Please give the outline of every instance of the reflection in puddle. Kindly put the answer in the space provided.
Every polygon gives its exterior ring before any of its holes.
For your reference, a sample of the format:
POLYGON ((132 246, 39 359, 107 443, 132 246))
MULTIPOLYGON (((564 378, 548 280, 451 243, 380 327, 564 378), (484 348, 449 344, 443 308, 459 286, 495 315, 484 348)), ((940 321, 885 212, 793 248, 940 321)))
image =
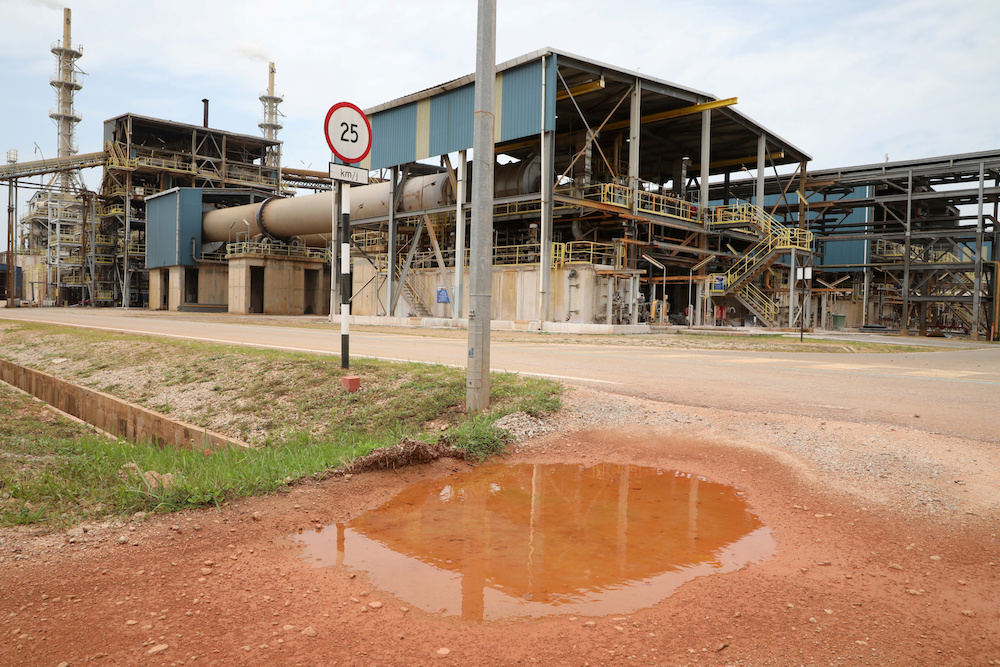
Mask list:
POLYGON ((476 620, 555 614, 601 615, 630 612, 655 604, 694 577, 732 571, 770 557, 776 550, 772 537, 735 489, 681 472, 625 465, 498 464, 482 466, 464 474, 422 482, 407 487, 395 499, 350 521, 296 536, 305 545, 304 556, 320 565, 345 566, 369 572, 376 586, 421 609, 476 620))

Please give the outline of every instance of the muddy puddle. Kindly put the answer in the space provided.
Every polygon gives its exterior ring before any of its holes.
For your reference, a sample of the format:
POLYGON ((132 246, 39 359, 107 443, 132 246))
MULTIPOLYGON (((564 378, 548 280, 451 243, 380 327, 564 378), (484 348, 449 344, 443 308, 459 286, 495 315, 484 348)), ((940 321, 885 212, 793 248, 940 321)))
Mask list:
POLYGON ((775 541, 737 489, 679 471, 630 465, 601 464, 590 467, 570 464, 492 464, 464 473, 410 485, 391 501, 348 522, 305 531, 294 537, 303 544, 303 557, 320 566, 334 566, 366 571, 375 585, 410 605, 432 612, 476 621, 558 614, 601 615, 628 613, 658 603, 683 583, 696 577, 725 573, 765 560, 775 553, 775 541))

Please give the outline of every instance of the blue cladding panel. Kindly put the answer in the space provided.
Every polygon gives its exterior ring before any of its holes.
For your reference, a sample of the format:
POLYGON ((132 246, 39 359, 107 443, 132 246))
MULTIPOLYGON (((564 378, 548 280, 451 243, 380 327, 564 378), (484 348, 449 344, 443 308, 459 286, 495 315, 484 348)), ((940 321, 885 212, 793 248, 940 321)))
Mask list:
MULTIPOLYGON (((824 245, 822 256, 816 262, 821 265, 863 264, 866 259, 867 240, 852 240, 850 241, 827 241, 824 245)), ((847 224, 862 224, 866 222, 866 216, 870 216, 870 208, 856 208, 842 220, 847 224)), ((842 197, 834 197, 830 199, 857 199, 871 196, 870 188, 858 188, 842 197)), ((810 201, 822 201, 820 197, 812 196, 810 201)), ((852 229, 852 233, 858 233, 860 229, 852 229)), ((834 272, 839 269, 829 269, 834 272)))
POLYGON ((181 190, 179 250, 179 264, 187 266, 197 266, 196 257, 201 254, 202 221, 202 190, 195 188, 186 188, 181 190))
MULTIPOLYGON (((542 77, 542 64, 540 59, 502 72, 503 86, 501 109, 501 140, 505 141, 538 134, 541 127, 542 77)), ((428 153, 430 157, 472 148, 474 119, 474 83, 442 93, 430 98, 428 153)), ((403 164, 415 160, 417 137, 417 102, 377 113, 371 117, 373 132, 371 170, 403 164)), ((557 90, 556 59, 554 55, 545 59, 547 126, 550 130, 555 128, 555 99, 557 90)))
POLYGON ((531 135, 537 135, 541 132, 542 74, 541 60, 538 60, 503 72, 503 81, 500 141, 507 141, 531 135))
POLYGON ((416 102, 377 113, 370 117, 372 128, 371 170, 399 165, 414 161, 416 154, 416 130, 417 108, 416 102))
POLYGON ((178 265, 195 266, 196 262, 192 254, 192 239, 194 239, 194 250, 196 255, 201 253, 202 192, 201 188, 186 188, 158 196, 147 203, 147 229, 146 268, 150 269, 178 265))
POLYGON ((461 88, 443 93, 430 99, 430 124, 429 155, 434 156, 471 148, 473 141, 474 109, 474 85, 468 85, 461 88))

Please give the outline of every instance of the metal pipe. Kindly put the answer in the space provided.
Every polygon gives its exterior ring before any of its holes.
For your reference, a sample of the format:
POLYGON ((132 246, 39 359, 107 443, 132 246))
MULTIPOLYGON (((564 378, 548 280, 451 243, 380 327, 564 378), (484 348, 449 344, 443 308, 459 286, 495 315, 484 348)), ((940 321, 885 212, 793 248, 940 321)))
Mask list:
MULTIPOLYGON (((232 225, 245 219, 250 222, 250 237, 263 233, 278 238, 302 237, 309 246, 324 247, 333 224, 332 214, 334 193, 325 192, 296 198, 272 198, 258 204, 251 204, 210 211, 204 214, 202 221, 202 233, 204 242, 226 241, 232 225)), ((405 211, 438 208, 455 203, 449 179, 443 173, 408 179, 403 188, 400 210, 405 211)), ((392 198, 392 185, 388 182, 351 188, 351 219, 356 221, 367 218, 387 216, 392 198)))
POLYGON ((203 127, 208 129, 209 125, 209 99, 205 98, 202 99, 203 105, 203 127))

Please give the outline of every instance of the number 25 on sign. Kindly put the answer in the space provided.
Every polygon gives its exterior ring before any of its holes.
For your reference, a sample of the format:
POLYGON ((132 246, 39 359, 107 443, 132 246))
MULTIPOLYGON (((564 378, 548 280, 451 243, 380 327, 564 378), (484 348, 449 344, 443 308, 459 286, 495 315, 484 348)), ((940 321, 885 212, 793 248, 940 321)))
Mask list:
POLYGON ((328 145, 335 156, 347 164, 353 164, 362 161, 368 154, 371 148, 372 138, 371 126, 364 112, 355 105, 347 102, 340 102, 331 107, 326 115, 325 126, 325 133, 328 145))

